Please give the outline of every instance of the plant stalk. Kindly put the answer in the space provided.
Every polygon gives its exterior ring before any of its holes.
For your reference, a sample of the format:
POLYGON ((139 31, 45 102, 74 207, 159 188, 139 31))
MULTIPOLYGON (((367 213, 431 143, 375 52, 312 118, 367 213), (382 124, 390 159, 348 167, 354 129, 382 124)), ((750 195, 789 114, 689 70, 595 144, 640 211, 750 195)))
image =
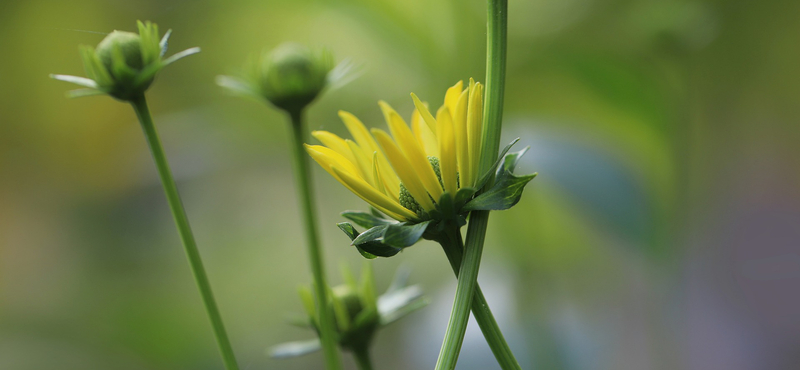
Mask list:
POLYGON ((144 96, 131 101, 131 103, 139 120, 156 166, 175 222, 187 256, 194 278, 199 290, 211 323, 226 370, 238 370, 238 365, 230 343, 206 273, 181 200, 164 151, 160 141, 144 96))
MULTIPOLYGON (((517 370, 521 369, 516 359, 506 341, 483 294, 479 284, 476 285, 472 303, 472 313, 476 320, 488 344, 502 370, 517 370)), ((458 275, 463 256, 463 249, 464 247, 460 232, 456 230, 444 240, 439 241, 456 276, 458 275)))
MULTIPOLYGON (((482 139, 479 173, 486 173, 497 158, 502 125, 507 43, 507 0, 487 0, 487 66, 482 139)), ((455 368, 463 341, 469 317, 469 307, 473 297, 478 275, 489 215, 489 211, 473 211, 470 215, 465 249, 461 266, 458 275, 458 282, 454 303, 445 337, 436 366, 436 370, 451 370, 455 368)), ((493 186, 493 176, 483 189, 493 186)))
POLYGON ((290 111, 293 138, 292 149, 294 157, 296 182, 300 192, 299 194, 304 221, 308 251, 313 276, 317 310, 319 314, 319 333, 327 370, 334 370, 342 369, 331 315, 327 302, 328 287, 325 277, 314 207, 314 199, 311 187, 310 173, 308 157, 302 145, 307 141, 304 127, 303 110, 290 111))
POLYGON ((368 349, 363 349, 359 350, 354 350, 353 355, 356 361, 359 370, 371 370, 373 369, 368 349))

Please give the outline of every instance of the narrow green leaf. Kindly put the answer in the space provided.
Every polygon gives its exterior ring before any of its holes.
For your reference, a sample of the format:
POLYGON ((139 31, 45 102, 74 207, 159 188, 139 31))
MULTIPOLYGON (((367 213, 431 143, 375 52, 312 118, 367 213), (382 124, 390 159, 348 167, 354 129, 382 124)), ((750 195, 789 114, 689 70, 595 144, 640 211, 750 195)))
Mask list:
MULTIPOLYGON (((486 184, 495 170, 505 158, 506 154, 510 149, 514 145, 520 140, 520 138, 516 138, 502 149, 494 164, 484 173, 476 185, 475 189, 479 190, 483 188, 486 184)), ((525 148, 522 153, 526 150, 525 148)))
POLYGON ((468 188, 462 188, 457 191, 454 201, 454 206, 457 210, 461 208, 468 201, 473 197, 476 192, 476 189, 468 188))
POLYGON ((393 247, 402 248, 408 247, 416 243, 421 238, 431 221, 431 220, 415 224, 394 224, 388 225, 383 235, 382 243, 393 247))
POLYGON ((387 230, 391 225, 385 224, 387 225, 379 225, 371 228, 358 235, 352 242, 353 245, 359 245, 367 243, 367 242, 376 241, 384 237, 387 230))
POLYGON ((388 224, 397 222, 393 220, 389 220, 379 217, 378 217, 373 214, 364 212, 356 211, 346 211, 341 213, 342 216, 348 219, 356 224, 360 226, 368 229, 376 226, 388 224))
MULTIPOLYGON (((373 259, 379 256, 382 257, 390 257, 396 255, 401 249, 382 244, 381 242, 373 242, 364 243, 359 245, 355 245, 359 252, 367 259, 373 259)), ((350 223, 344 222, 336 225, 353 241, 360 235, 350 223)))
POLYGON ((520 199, 525 185, 537 175, 536 173, 530 175, 516 176, 513 174, 513 170, 518 160, 527 150, 527 148, 518 152, 506 155, 503 159, 503 163, 498 170, 496 181, 492 188, 481 194, 466 204, 461 211, 486 210, 504 210, 513 207, 520 199))

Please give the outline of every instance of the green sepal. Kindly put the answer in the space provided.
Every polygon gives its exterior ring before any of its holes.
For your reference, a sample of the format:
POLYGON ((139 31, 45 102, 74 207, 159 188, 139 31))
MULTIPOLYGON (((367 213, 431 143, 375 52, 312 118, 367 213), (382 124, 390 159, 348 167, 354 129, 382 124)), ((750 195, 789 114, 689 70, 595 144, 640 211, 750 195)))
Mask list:
MULTIPOLYGON (((494 174, 495 170, 497 169, 501 162, 505 160, 506 155, 512 146, 516 144, 521 138, 516 138, 511 142, 503 148, 494 164, 486 171, 476 184, 475 189, 479 190, 483 188, 489 180, 494 174)), ((527 151, 527 148, 519 152, 519 157, 527 151)), ((497 175, 499 176, 499 172, 497 175)), ((512 168, 513 171, 513 165, 512 168)))
POLYGON ((368 213, 359 211, 346 211, 341 213, 341 215, 351 221, 360 226, 368 229, 376 226, 393 223, 396 223, 397 221, 387 219, 377 216, 372 213, 368 213))
POLYGON ((317 338, 311 340, 290 342, 277 345, 271 348, 269 352, 270 357, 278 359, 281 358, 287 358, 303 356, 303 355, 315 352, 321 349, 320 340, 317 338))
POLYGON ((387 225, 379 225, 368 229, 362 233, 361 233, 352 241, 352 245, 361 245, 365 244, 369 242, 381 242, 381 240, 384 236, 390 225, 386 224, 387 225))
POLYGON ((508 209, 517 204, 520 199, 525 186, 530 181, 538 174, 535 173, 530 175, 516 176, 513 174, 513 170, 520 157, 526 152, 528 148, 521 150, 521 151, 504 156, 500 167, 497 171, 497 176, 494 185, 489 189, 467 203, 461 210, 463 211, 486 210, 503 210, 508 209))
POLYGON ((429 304, 429 300, 423 297, 422 291, 419 286, 414 285, 405 287, 386 293, 380 297, 378 304, 381 321, 381 325, 387 325, 429 304))
POLYGON ((412 224, 405 223, 393 224, 388 225, 382 239, 383 244, 398 248, 405 248, 411 246, 421 239, 428 226, 433 221, 429 220, 420 223, 412 224))
MULTIPOLYGON (((354 245, 362 256, 368 259, 373 259, 377 257, 390 257, 400 252, 401 248, 395 248, 376 241, 372 241, 361 244, 354 244, 354 245)), ((348 222, 338 223, 337 226, 354 242, 361 234, 348 222)))
POLYGON ((463 206, 465 204, 475 195, 477 189, 469 188, 463 188, 458 190, 455 196, 454 203, 454 207, 460 210, 463 206))

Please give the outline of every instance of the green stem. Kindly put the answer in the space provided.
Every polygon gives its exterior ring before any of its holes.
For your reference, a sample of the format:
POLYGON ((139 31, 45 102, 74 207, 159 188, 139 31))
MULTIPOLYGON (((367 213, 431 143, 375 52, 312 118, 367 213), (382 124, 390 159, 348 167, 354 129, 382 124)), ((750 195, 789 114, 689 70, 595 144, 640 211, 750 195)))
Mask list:
POLYGON ((201 295, 213 328, 226 370, 238 370, 238 366, 219 311, 215 301, 209 281, 203 266, 202 261, 174 180, 172 175, 144 96, 131 101, 140 122, 157 168, 163 187, 186 253, 193 275, 201 295))
POLYGON ((373 369, 368 349, 364 349, 360 350, 354 350, 353 353, 355 359, 359 370, 371 370, 373 369))
MULTIPOLYGON (((507 0, 488 0, 487 19, 487 62, 486 91, 479 173, 486 173, 498 156, 499 142, 502 124, 502 115, 504 94, 507 38, 507 0)), ((473 297, 478 275, 489 215, 489 211, 473 211, 470 216, 464 256, 459 272, 455 298, 448 326, 436 366, 436 370, 451 370, 455 368, 466 330, 469 314, 469 307, 473 297)), ((493 184, 493 177, 486 185, 485 189, 493 184)))
POLYGON ((327 293, 328 286, 325 278, 314 208, 314 200, 310 182, 310 173, 308 156, 304 149, 303 144, 307 141, 303 121, 303 113, 301 109, 290 113, 294 141, 292 147, 294 157, 296 181, 300 191, 300 199, 303 215, 309 256, 314 283, 317 311, 319 315, 319 333, 327 369, 341 369, 341 367, 331 312, 327 307, 327 293))
MULTIPOLYGON (((483 294, 479 284, 477 284, 475 290, 472 303, 472 313, 476 320, 488 344, 502 370, 517 370, 521 368, 506 341, 483 294)), ((464 247, 460 232, 457 230, 447 238, 440 242, 454 272, 458 277, 458 273, 462 260, 464 247)))

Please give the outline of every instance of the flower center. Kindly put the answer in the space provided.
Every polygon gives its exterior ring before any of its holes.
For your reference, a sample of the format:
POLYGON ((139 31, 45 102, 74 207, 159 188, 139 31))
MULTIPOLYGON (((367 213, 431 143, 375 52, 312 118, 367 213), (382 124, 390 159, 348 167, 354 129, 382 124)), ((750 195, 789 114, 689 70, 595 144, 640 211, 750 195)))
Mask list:
MULTIPOLYGON (((415 213, 422 218, 426 218, 427 215, 425 211, 408 191, 406 187, 401 182, 400 186, 399 199, 401 205, 415 213)), ((431 156, 428 157, 429 162, 435 173, 439 181, 441 187, 444 188, 442 180, 439 162, 438 158, 431 156)), ((432 201, 437 202, 438 200, 431 198, 432 201)))

